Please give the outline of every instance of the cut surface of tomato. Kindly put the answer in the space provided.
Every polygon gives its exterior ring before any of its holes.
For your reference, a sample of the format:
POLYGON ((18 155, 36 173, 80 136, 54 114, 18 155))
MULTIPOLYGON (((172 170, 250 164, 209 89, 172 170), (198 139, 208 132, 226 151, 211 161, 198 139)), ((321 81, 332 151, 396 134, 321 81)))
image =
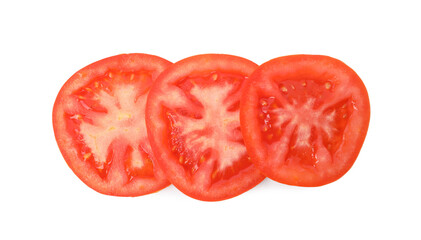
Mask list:
POLYGON ((201 200, 212 201, 227 199, 243 193, 258 184, 264 177, 251 162, 244 145, 240 127, 239 117, 240 95, 244 81, 253 72, 257 65, 243 58, 228 55, 216 54, 207 54, 190 57, 180 61, 171 66, 161 74, 151 90, 147 103, 146 120, 150 141, 154 152, 161 167, 172 184, 188 196, 201 200))
POLYGON ((147 135, 145 120, 146 99, 153 82, 162 71, 172 64, 166 60, 155 56, 143 54, 123 54, 104 59, 87 66, 77 72, 64 84, 55 101, 53 112, 53 124, 55 136, 62 155, 71 169, 86 185, 103 194, 119 196, 139 196, 157 191, 169 185, 163 173, 156 164, 147 135))
POLYGON ((246 82, 241 101, 241 126, 245 143, 252 160, 262 173, 273 180, 290 185, 305 186, 320 186, 337 180, 351 168, 357 157, 364 141, 368 129, 370 114, 369 98, 364 84, 355 72, 341 61, 327 56, 311 55, 295 55, 277 58, 261 65, 246 82))

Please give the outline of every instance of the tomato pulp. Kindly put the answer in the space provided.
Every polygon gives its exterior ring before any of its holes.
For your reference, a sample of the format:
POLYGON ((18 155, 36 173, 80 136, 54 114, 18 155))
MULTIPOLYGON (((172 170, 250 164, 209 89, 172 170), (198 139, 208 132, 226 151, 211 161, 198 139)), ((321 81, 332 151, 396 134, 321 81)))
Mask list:
POLYGON ((369 124, 370 112, 369 98, 364 84, 355 72, 341 61, 327 56, 307 55, 294 55, 274 59, 260 66, 247 81, 241 98, 241 126, 245 143, 252 160, 262 173, 274 180, 286 184, 302 186, 319 186, 335 181, 346 173, 356 160, 365 138, 369 124))
POLYGON ((138 196, 157 191, 169 185, 163 173, 156 164, 147 136, 145 121, 145 113, 146 99, 150 88, 153 82, 164 69, 172 64, 168 61, 155 56, 143 54, 123 54, 104 59, 87 66, 77 72, 64 84, 55 101, 53 112, 53 124, 55 136, 62 155, 73 172, 87 185, 100 193, 119 196, 138 196))
POLYGON ((208 54, 190 57, 180 61, 171 66, 160 75, 153 87, 147 100, 146 119, 148 132, 152 148, 159 164, 172 184, 188 196, 201 200, 214 201, 230 198, 249 190, 263 180, 264 176, 257 170, 250 160, 244 145, 240 127, 239 116, 240 96, 244 81, 258 66, 250 61, 239 57, 219 54, 208 54))

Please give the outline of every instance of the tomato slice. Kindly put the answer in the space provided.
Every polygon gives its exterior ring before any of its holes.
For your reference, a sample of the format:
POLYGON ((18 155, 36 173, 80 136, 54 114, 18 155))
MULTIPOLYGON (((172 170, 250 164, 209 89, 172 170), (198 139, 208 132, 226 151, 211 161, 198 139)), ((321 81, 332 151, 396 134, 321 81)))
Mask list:
POLYGON ((355 72, 341 61, 327 56, 305 55, 293 55, 274 59, 260 66, 247 81, 241 100, 241 126, 246 146, 252 160, 261 171, 268 177, 276 181, 290 185, 307 186, 320 186, 337 180, 351 168, 357 157, 364 141, 368 129, 370 114, 369 98, 364 84, 355 72))
POLYGON ((166 60, 155 56, 143 54, 125 54, 104 59, 87 66, 77 72, 64 84, 55 101, 53 112, 53 123, 55 136, 62 155, 73 172, 87 185, 100 193, 119 196, 138 196, 157 191, 169 185, 163 173, 156 164, 147 136, 145 121, 145 110, 147 96, 153 82, 162 71, 172 64, 166 60))
POLYGON ((219 54, 207 54, 190 57, 174 64, 162 73, 152 88, 148 98, 146 113, 147 117, 146 122, 151 145, 159 164, 172 184, 188 196, 201 200, 214 201, 230 198, 249 190, 263 180, 264 176, 259 172, 251 162, 244 145, 241 133, 239 118, 239 107, 240 95, 244 81, 255 69, 257 65, 250 61, 239 57, 219 54))

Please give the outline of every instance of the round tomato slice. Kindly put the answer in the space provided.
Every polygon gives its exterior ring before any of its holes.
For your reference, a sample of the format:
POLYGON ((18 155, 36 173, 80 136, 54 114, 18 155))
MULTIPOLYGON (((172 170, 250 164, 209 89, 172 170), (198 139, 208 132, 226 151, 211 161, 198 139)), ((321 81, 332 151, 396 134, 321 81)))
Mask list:
POLYGON ((215 201, 227 199, 238 195, 250 189, 262 181, 264 177, 251 162, 244 145, 239 122, 239 103, 244 81, 258 66, 250 61, 239 57, 219 54, 207 54, 190 57, 174 64, 162 73, 152 88, 147 101, 146 120, 149 138, 154 152, 160 165, 171 183, 181 191, 189 196, 200 200, 215 201))
POLYGON ((260 66, 247 81, 241 100, 241 127, 247 149, 253 161, 263 174, 276 181, 290 185, 307 186, 320 186, 337 180, 347 172, 356 160, 366 135, 369 123, 370 113, 369 98, 364 84, 355 72, 341 61, 327 56, 307 55, 293 55, 274 59, 260 66))
POLYGON ((169 185, 163 173, 157 166, 148 140, 145 122, 145 110, 147 96, 153 82, 162 71, 173 63, 155 56, 143 54, 125 54, 104 59, 87 66, 77 72, 64 84, 55 101, 53 112, 53 123, 55 136, 62 155, 73 172, 87 185, 100 193, 119 196, 138 196, 157 191, 169 185))

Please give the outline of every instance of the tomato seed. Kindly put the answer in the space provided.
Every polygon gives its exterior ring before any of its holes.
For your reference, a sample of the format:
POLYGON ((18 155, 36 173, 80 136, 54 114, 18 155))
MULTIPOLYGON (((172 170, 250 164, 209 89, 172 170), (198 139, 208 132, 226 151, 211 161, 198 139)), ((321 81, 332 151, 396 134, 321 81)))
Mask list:
POLYGON ((288 90, 284 85, 283 87, 282 85, 281 90, 283 93, 287 93, 288 91, 288 90))
POLYGON ((83 155, 84 160, 87 160, 90 156, 91 158, 92 153, 87 153, 83 155))
POLYGON ((219 74, 216 73, 212 74, 211 78, 214 82, 215 81, 218 79, 218 75, 219 74))
POLYGON ((326 82, 325 84, 325 88, 329 90, 331 87, 332 86, 330 82, 326 82))

